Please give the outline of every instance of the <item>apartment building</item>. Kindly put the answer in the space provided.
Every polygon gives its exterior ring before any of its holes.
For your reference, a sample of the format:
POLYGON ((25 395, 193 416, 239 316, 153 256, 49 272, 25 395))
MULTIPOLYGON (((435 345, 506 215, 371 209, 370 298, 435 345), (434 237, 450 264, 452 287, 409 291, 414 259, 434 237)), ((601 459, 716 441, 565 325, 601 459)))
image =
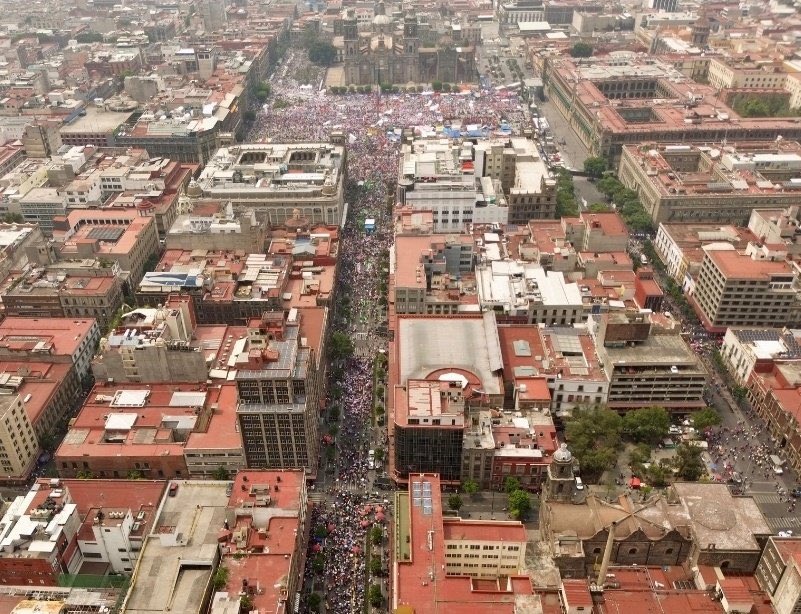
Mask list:
POLYGON ((94 318, 102 330, 106 329, 123 302, 121 270, 117 264, 86 259, 61 261, 42 268, 34 268, 22 276, 18 283, 8 290, 2 298, 6 313, 10 315, 39 318, 56 318, 61 317, 81 319, 94 318))
POLYGON ((798 335, 798 331, 775 328, 762 329, 754 328, 729 328, 725 333, 720 351, 720 355, 724 364, 736 383, 741 386, 745 386, 749 381, 755 369, 763 370, 770 369, 771 365, 778 361, 801 360, 801 339, 798 335))
POLYGON ((794 325, 801 321, 801 303, 799 299, 798 271, 794 264, 786 260, 786 254, 781 247, 750 243, 744 252, 730 249, 705 248, 705 256, 688 300, 707 330, 722 333, 729 327, 766 327, 794 325))
POLYGON ((266 144, 243 144, 217 150, 201 172, 198 183, 205 197, 233 203, 234 210, 253 209, 261 222, 273 225, 284 225, 292 230, 306 223, 340 225, 343 213, 346 152, 342 146, 320 143, 266 144))
MULTIPOLYGON (((391 281, 393 288, 395 311, 400 314, 416 314, 445 315, 457 313, 465 301, 466 290, 473 288, 472 273, 475 251, 473 238, 468 235, 409 235, 396 237, 394 248, 394 269, 391 281)), ((473 297, 475 292, 469 292, 473 297)))
MULTIPOLYGON (((236 363, 237 370, 234 377, 239 393, 239 402, 236 412, 245 452, 248 468, 280 469, 305 469, 309 475, 316 475, 319 453, 318 421, 321 385, 317 353, 317 348, 310 347, 301 333, 303 314, 299 309, 292 309, 285 319, 283 312, 267 312, 249 323, 247 339, 237 341, 243 351, 236 363)), ((320 339, 324 334, 319 330, 314 337, 320 339)))
POLYGON ((768 539, 754 574, 760 586, 767 594, 776 612, 782 614, 789 614, 801 608, 801 539, 792 536, 786 537, 772 536, 768 539))
POLYGON ((233 384, 218 385, 178 384, 143 384, 104 382, 96 385, 71 423, 67 434, 55 454, 56 469, 62 477, 122 478, 132 476, 156 479, 187 476, 210 477, 219 466, 232 473, 243 466, 242 446, 235 425, 233 409, 236 405, 237 391, 233 384), (186 458, 196 446, 192 440, 193 434, 200 434, 203 442, 198 448, 198 456, 186 458), (190 475, 187 460, 197 468, 190 475), (216 438, 216 444, 212 446, 209 438, 216 438))
POLYGON ((58 217, 53 219, 53 237, 58 246, 61 259, 99 259, 105 262, 116 262, 121 270, 128 272, 128 282, 133 288, 144 275, 146 263, 159 252, 159 246, 155 218, 148 216, 143 216, 134 210, 103 209, 105 210, 73 210, 65 217, 58 217))
POLYGON ((590 318, 590 330, 595 339, 598 358, 609 381, 607 406, 611 409, 621 412, 651 406, 660 406, 670 411, 684 413, 706 407, 703 396, 708 374, 700 358, 688 345, 680 333, 680 328, 673 320, 666 325, 658 325, 647 311, 615 311, 590 318))
POLYGON ((22 396, 12 388, 2 387, 0 393, 0 479, 13 481, 26 479, 39 455, 39 442, 25 409, 22 396))
POLYGON ((718 89, 780 89, 784 88, 787 75, 784 71, 780 62, 766 59, 762 60, 749 56, 733 57, 715 56, 710 61, 708 75, 708 81, 710 85, 718 89))

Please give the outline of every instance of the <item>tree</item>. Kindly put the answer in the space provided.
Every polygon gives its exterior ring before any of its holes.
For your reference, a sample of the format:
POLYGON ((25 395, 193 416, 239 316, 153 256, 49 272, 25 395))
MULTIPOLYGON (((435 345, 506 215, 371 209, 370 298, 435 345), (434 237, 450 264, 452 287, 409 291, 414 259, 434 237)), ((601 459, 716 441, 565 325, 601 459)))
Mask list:
POLYGON ((669 470, 660 462, 651 464, 648 469, 646 474, 648 483, 656 487, 662 488, 668 485, 669 470))
POLYGON ((369 567, 369 571, 371 575, 376 576, 381 575, 382 571, 382 563, 381 558, 377 556, 373 556, 370 560, 369 567))
POLYGON ((230 475, 228 470, 225 466, 220 466, 213 472, 212 476, 215 480, 219 480, 224 481, 230 479, 230 475))
POLYGON ((702 452, 700 447, 686 444, 682 444, 677 448, 674 463, 680 477, 685 480, 690 481, 696 481, 704 474, 704 465, 702 459, 702 452))
POLYGON ((711 427, 721 424, 721 418, 717 411, 710 407, 709 407, 694 413, 691 416, 691 421, 693 426, 697 431, 702 432, 711 427))
POLYGON ((463 501, 461 497, 457 494, 451 494, 448 499, 448 506, 451 510, 458 511, 463 505, 463 501))
POLYGON ((377 608, 382 606, 384 600, 380 585, 376 584, 372 584, 369 588, 368 593, 368 600, 371 606, 377 608))
POLYGON ((443 85, 441 81, 433 81, 432 84, 432 90, 436 92, 438 92, 442 91, 443 85))
POLYGON ((657 444, 667 436, 670 424, 669 416, 666 410, 661 407, 648 407, 627 412, 623 420, 623 430, 634 442, 643 442, 651 444, 657 444))
POLYGON ((374 456, 375 460, 380 462, 384 460, 385 454, 384 449, 380 447, 377 447, 374 452, 374 456))
POLYGON ((517 519, 525 518, 528 513, 531 509, 531 500, 528 492, 518 489, 508 495, 508 507, 510 515, 514 518, 517 519))
POLYGON ((566 437, 573 453, 580 462, 583 476, 589 478, 596 479, 606 470, 610 468, 615 464, 621 439, 622 419, 618 414, 603 407, 574 409, 573 414, 566 424, 566 437))
POLYGON ((141 471, 137 470, 132 470, 127 473, 127 479, 132 480, 138 480, 143 479, 143 475, 141 471))
POLYGON ((317 593, 311 593, 307 599, 307 605, 308 609, 312 612, 319 612, 322 601, 321 596, 317 593))
POLYGON ((570 56, 576 58, 587 58, 592 56, 593 52, 593 48, 590 44, 582 42, 576 42, 570 50, 570 56))
POLYGON ((649 461, 651 453, 651 448, 646 444, 638 444, 633 448, 629 454, 629 464, 633 475, 642 476, 645 471, 644 465, 649 461))
POLYGON ((478 484, 472 479, 468 479, 462 482, 462 488, 464 492, 468 494, 471 498, 478 492, 479 488, 478 484))
POLYGON ((599 180, 596 184, 596 187, 609 198, 613 198, 616 193, 620 191, 623 186, 614 176, 606 175, 599 180))
POLYGON ((228 568, 224 566, 217 567, 217 569, 213 577, 213 586, 215 591, 221 591, 227 585, 229 576, 229 572, 228 568))
POLYGON ((330 66, 336 61, 336 48, 330 43, 322 41, 316 41, 310 45, 308 56, 311 62, 322 66, 330 66))
POLYGON ((591 177, 597 178, 601 178, 607 167, 606 160, 602 157, 595 156, 597 157, 590 157, 586 158, 583 164, 584 171, 591 177))
POLYGON ((24 217, 20 213, 16 213, 8 212, 3 217, 3 222, 8 224, 19 223, 24 223, 24 217))
POLYGON ((354 344, 351 338, 346 334, 340 331, 336 331, 331 335, 330 346, 331 357, 336 360, 345 359, 351 356, 354 351, 354 344))
POLYGON ((605 213, 613 211, 610 206, 604 203, 594 203, 587 208, 590 213, 605 213))
POLYGON ((516 490, 520 490, 520 483, 518 479, 510 476, 505 479, 504 484, 504 489, 507 494, 510 494, 516 490))
POLYGON ((316 575, 320 575, 324 572, 325 562, 324 556, 321 554, 317 554, 312 561, 312 570, 316 575))
POLYGON ((253 607, 253 599, 250 595, 246 594, 240 598, 240 608, 239 610, 240 614, 248 614, 252 611, 253 607))
POLYGON ((380 545, 383 540, 383 532, 380 526, 374 526, 370 532, 370 539, 374 545, 380 545))

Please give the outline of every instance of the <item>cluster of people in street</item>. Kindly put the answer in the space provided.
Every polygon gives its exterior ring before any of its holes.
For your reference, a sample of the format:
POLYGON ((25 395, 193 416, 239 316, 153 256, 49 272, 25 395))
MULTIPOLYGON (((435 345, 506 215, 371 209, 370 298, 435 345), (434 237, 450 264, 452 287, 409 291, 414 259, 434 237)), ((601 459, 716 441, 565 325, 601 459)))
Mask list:
POLYGON ((335 437, 325 443, 336 447, 334 481, 312 513, 313 533, 323 535, 311 543, 306 572, 307 583, 324 592, 325 612, 342 614, 363 611, 365 567, 363 551, 370 524, 361 513, 370 489, 368 450, 371 446, 387 446, 386 435, 372 437, 373 387, 373 358, 384 342, 375 330, 383 321, 381 278, 393 240, 392 206, 398 170, 401 130, 411 127, 424 134, 440 131, 446 126, 477 125, 493 131, 503 122, 505 130, 519 130, 524 124, 523 108, 516 96, 500 95, 491 90, 478 94, 406 94, 396 95, 358 94, 339 96, 327 94, 318 84, 300 83, 293 75, 293 71, 310 74, 301 52, 291 52, 271 79, 272 95, 255 118, 248 138, 253 141, 302 142, 328 141, 334 129, 342 131, 347 139, 347 178, 345 197, 349 213, 341 235, 337 287, 337 308, 331 324, 335 330, 365 341, 365 351, 355 353, 346 360, 339 379, 328 384, 340 390, 340 419, 335 437), (325 561, 322 577, 315 576, 314 562, 321 555, 325 561), (372 217, 376 222, 374 230, 366 232, 364 220, 372 217))
POLYGON ((775 481, 775 489, 781 501, 787 504, 789 514, 795 510, 796 499, 789 493, 777 476, 771 456, 776 454, 775 442, 767 443, 760 441, 761 432, 755 426, 741 425, 736 428, 723 427, 716 429, 708 435, 711 457, 720 471, 720 475, 728 481, 775 481))

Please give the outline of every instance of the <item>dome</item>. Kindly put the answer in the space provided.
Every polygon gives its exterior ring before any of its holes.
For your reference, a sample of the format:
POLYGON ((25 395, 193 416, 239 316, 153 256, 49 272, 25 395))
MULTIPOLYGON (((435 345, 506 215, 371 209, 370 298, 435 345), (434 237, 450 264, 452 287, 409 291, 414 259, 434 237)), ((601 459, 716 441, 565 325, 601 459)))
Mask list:
POLYGON ((562 443, 557 451, 554 453, 553 458, 555 461, 562 462, 568 462, 572 460, 572 456, 571 452, 567 449, 567 445, 564 443, 562 443))
POLYGON ((373 25, 378 26, 382 26, 391 24, 391 19, 388 15, 384 14, 379 14, 374 17, 373 21, 373 25))

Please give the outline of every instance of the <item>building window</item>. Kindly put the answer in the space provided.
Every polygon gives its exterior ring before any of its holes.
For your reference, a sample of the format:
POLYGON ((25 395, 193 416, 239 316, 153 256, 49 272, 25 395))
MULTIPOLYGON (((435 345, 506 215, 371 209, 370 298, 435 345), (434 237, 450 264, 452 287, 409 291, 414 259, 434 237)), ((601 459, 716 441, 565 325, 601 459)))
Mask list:
POLYGON ((630 556, 631 555, 636 555, 637 553, 637 548, 630 548, 628 552, 630 556))

